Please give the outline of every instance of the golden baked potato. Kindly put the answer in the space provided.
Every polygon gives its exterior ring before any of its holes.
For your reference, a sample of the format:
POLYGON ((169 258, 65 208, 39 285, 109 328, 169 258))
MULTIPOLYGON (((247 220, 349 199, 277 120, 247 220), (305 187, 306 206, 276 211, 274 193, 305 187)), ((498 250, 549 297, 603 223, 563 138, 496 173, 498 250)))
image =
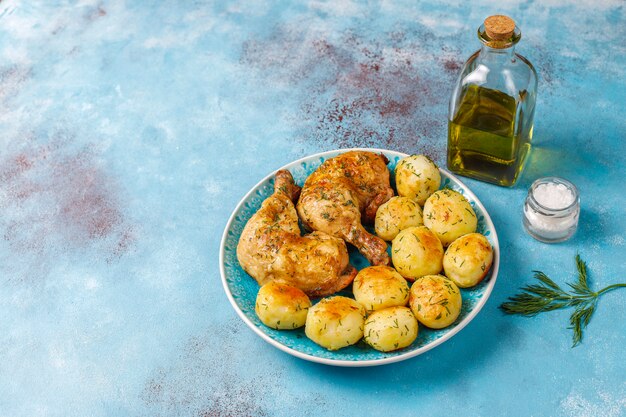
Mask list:
POLYGON ((269 327, 276 329, 293 329, 301 327, 305 324, 308 311, 311 305, 309 297, 301 290, 295 287, 271 281, 261 287, 257 295, 255 306, 255 311, 262 323, 269 327))
POLYGON ((416 280, 411 287, 409 302, 410 307, 419 322, 430 328, 437 329, 445 328, 451 324, 456 320, 460 313, 462 305, 462 299, 460 291, 453 281, 441 275, 427 275, 416 280))
POLYGON ((384 266, 370 266, 359 271, 353 282, 352 288, 355 300, 365 307, 368 312, 394 306, 403 306, 407 304, 409 293, 409 287, 406 280, 392 267, 384 266))
POLYGON ((422 208, 411 198, 399 196, 395 196, 379 207, 376 213, 375 220, 375 231, 378 236, 387 241, 391 241, 402 230, 408 227, 415 226, 419 226, 423 225, 422 208))
POLYGON ((424 155, 412 155, 399 161, 395 169, 395 178, 397 191, 400 196, 408 197, 412 199, 422 206, 428 197, 440 187, 441 179, 439 169, 431 159, 424 155))
POLYGON ((462 194, 450 189, 443 189, 434 193, 426 200, 423 211, 423 217, 424 225, 431 229, 439 238, 445 248, 456 239, 465 234, 475 232, 477 227, 477 217, 472 207, 466 198, 462 194))
POLYGON ((456 283, 460 288, 466 288, 474 286, 481 282, 488 272, 493 262, 493 249, 486 237, 478 233, 471 233, 462 236, 453 241, 447 249, 444 255, 443 264, 445 275, 456 283))
POLYGON ((419 226, 405 229, 400 232, 392 242, 392 262, 397 271, 404 277, 411 280, 424 275, 437 274, 442 271, 442 264, 444 252, 442 244, 437 236, 425 226, 419 226))
POLYGON ((363 337, 363 333, 365 316, 365 310, 363 306, 354 300, 343 296, 335 296, 323 299, 309 309, 306 320, 305 331, 306 336, 317 344, 330 350, 336 350, 356 343, 363 337))
POLYGON ((364 326, 364 341, 375 349, 380 351, 387 352, 403 348, 410 345, 417 338, 418 332, 418 324, 417 320, 409 308, 402 306, 395 306, 373 312, 367 319, 364 326))

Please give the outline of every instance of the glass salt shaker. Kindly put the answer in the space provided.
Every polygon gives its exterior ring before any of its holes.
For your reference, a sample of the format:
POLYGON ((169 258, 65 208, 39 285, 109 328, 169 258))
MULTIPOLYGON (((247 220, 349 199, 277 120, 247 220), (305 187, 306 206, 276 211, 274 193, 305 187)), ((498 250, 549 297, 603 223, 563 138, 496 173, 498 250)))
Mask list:
POLYGON ((525 201, 523 223, 526 230, 531 236, 540 241, 548 243, 562 242, 570 238, 576 232, 580 211, 580 199, 578 191, 574 184, 564 179, 556 177, 547 177, 536 180, 531 186, 525 201))
POLYGON ((482 45, 481 49, 470 56, 462 69, 452 95, 449 108, 447 166, 454 173, 503 186, 513 186, 519 177, 531 148, 537 86, 537 73, 532 64, 524 57, 515 52, 515 47, 521 38, 521 30, 509 16, 495 15, 487 18, 478 29, 478 37, 482 45))

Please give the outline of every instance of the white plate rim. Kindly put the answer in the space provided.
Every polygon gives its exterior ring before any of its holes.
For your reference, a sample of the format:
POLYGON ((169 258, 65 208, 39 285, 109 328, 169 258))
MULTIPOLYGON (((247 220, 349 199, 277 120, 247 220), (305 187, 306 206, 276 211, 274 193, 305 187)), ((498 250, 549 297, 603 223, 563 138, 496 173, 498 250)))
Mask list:
POLYGON ((494 254, 492 268, 492 274, 481 298, 468 315, 453 328, 439 338, 417 349, 392 357, 359 361, 324 358, 304 353, 284 345, 269 336, 253 323, 240 308, 233 296, 228 285, 225 268, 225 245, 228 233, 239 211, 252 194, 273 177, 278 170, 283 169, 317 158, 326 158, 350 151, 366 151, 393 155, 402 158, 409 156, 409 154, 391 150, 378 148, 345 148, 343 149, 331 150, 309 155, 288 163, 281 167, 270 172, 246 193, 233 210, 225 227, 220 244, 219 258, 220 274, 224 290, 230 303, 238 315, 248 327, 264 340, 275 347, 291 355, 309 361, 329 365, 345 367, 362 367, 383 365, 401 361, 423 354, 448 340, 459 332, 474 319, 488 300, 495 285, 499 271, 500 257, 499 243, 497 232, 489 214, 482 203, 470 189, 452 173, 440 167, 438 169, 465 191, 481 210, 484 216, 484 220, 489 229, 493 231, 491 238, 493 242, 494 254))

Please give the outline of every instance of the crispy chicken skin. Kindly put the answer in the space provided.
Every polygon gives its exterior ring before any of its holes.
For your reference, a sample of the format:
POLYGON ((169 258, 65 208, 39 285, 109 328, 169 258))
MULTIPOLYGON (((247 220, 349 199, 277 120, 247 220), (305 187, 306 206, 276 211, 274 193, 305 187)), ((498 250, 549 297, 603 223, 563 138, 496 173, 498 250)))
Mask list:
POLYGON ((297 206, 298 213, 305 226, 312 230, 321 231, 342 239, 356 246, 372 265, 390 265, 390 260, 387 251, 387 245, 382 239, 367 232, 361 223, 373 224, 378 207, 395 195, 390 185, 389 172, 386 165, 388 161, 384 155, 365 151, 350 151, 327 160, 308 177, 302 189, 297 206))
POLYGON ((294 202, 300 193, 300 188, 296 185, 290 172, 285 170, 281 170, 276 173, 274 193, 263 202, 261 207, 250 219, 245 226, 237 246, 237 257, 243 269, 261 285, 273 280, 299 288, 310 296, 320 297, 332 294, 348 286, 358 272, 349 262, 349 257, 345 242, 340 239, 321 232, 314 232, 305 236, 301 236, 294 202))

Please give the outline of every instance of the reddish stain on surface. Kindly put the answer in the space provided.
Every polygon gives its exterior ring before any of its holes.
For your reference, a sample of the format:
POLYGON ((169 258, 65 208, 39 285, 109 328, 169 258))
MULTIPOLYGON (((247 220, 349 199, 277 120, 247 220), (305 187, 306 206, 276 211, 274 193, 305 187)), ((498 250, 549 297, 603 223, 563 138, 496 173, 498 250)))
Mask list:
POLYGON ((129 250, 134 239, 133 228, 122 211, 116 182, 96 160, 95 155, 88 150, 76 152, 67 151, 60 145, 37 146, 28 144, 16 152, 9 151, 0 160, 0 209, 4 212, 0 222, 1 235, 16 255, 37 257, 32 262, 42 264, 59 255, 58 251, 77 250, 96 246, 105 252, 105 259, 112 260, 119 257, 129 250))
POLYGON ((445 58, 442 62, 443 62, 443 67, 445 70, 453 75, 458 75, 462 67, 463 62, 458 59, 449 58, 445 58))
POLYGON ((91 156, 87 154, 78 154, 63 159, 55 163, 52 167, 52 174, 54 185, 59 188, 61 198, 58 199, 58 221, 66 230, 70 231, 74 240, 81 241, 87 241, 108 236, 122 223, 123 217, 114 196, 113 184, 104 172, 90 161, 91 156))
POLYGON ((453 57, 453 53, 440 47, 441 55, 428 54, 427 50, 433 49, 433 35, 396 30, 372 40, 349 31, 334 39, 307 34, 304 30, 279 27, 266 39, 248 41, 243 46, 241 63, 259 71, 262 77, 285 81, 292 86, 286 93, 298 95, 301 105, 298 116, 308 127, 302 136, 302 140, 314 140, 321 143, 330 142, 334 147, 377 146, 409 152, 424 152, 437 160, 445 150, 438 137, 445 128, 447 117, 447 103, 453 84, 462 63, 453 57))
POLYGON ((98 6, 94 8, 90 8, 84 18, 88 21, 93 21, 103 17, 107 15, 107 14, 106 10, 101 6, 103 5, 98 5, 98 6))
POLYGON ((17 155, 9 157, 7 162, 0 166, 0 183, 5 183, 14 179, 21 174, 30 169, 34 165, 30 158, 26 155, 22 153, 18 153, 17 155))
POLYGON ((135 233, 133 227, 124 227, 120 233, 118 237, 117 241, 112 248, 110 254, 107 258, 107 262, 111 262, 119 258, 131 249, 135 241, 135 233))

